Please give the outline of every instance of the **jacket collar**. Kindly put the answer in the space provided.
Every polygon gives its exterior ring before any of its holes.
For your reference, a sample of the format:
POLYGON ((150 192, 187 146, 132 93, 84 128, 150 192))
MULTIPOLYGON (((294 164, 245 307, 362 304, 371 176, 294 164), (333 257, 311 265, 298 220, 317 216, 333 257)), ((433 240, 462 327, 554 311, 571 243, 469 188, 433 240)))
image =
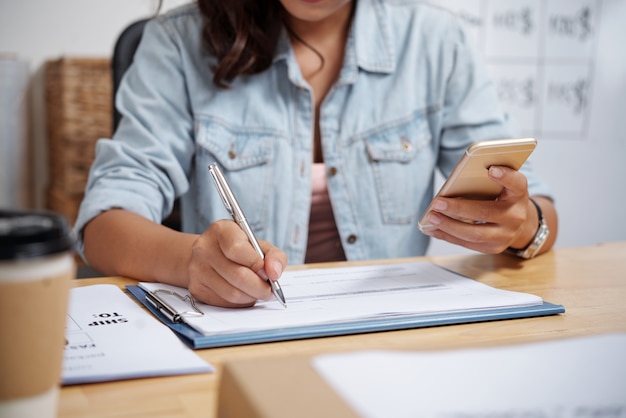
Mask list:
POLYGON ((394 71, 395 67, 394 51, 391 34, 391 27, 387 11, 384 4, 384 0, 353 0, 357 2, 353 26, 350 37, 352 38, 356 56, 356 63, 361 69, 372 72, 389 73, 394 71))
MULTIPOLYGON (((395 53, 391 39, 391 25, 383 0, 352 0, 357 3, 353 23, 347 42, 344 63, 337 83, 348 82, 355 80, 358 68, 369 72, 390 73, 395 70, 395 53)), ((279 42, 274 60, 275 63, 284 60, 288 62, 290 77, 294 80, 299 79, 298 72, 294 68, 297 64, 292 56, 291 48, 287 32, 283 29, 279 42)))

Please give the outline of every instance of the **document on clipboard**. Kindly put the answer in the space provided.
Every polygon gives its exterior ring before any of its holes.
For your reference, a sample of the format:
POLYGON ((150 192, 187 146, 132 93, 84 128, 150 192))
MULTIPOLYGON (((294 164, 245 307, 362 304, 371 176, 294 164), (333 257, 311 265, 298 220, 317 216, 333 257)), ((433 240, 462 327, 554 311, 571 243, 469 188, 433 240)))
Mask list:
POLYGON ((384 264, 286 271, 280 279, 282 288, 289 301, 289 309, 284 309, 276 300, 260 301, 251 308, 238 309, 214 307, 195 301, 186 289, 165 284, 140 282, 138 286, 127 286, 128 291, 140 301, 193 348, 203 348, 350 334, 482 321, 549 315, 565 312, 564 307, 545 302, 535 295, 498 289, 424 261, 393 264, 384 264))

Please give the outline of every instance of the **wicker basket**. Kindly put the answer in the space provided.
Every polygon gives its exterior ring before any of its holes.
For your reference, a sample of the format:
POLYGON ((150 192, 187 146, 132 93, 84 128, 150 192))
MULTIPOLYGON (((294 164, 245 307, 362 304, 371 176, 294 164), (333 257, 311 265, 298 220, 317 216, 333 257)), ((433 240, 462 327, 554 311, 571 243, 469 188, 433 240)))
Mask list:
POLYGON ((77 217, 79 208, 84 194, 70 195, 51 188, 47 190, 46 196, 48 208, 64 215, 68 220, 73 225, 77 217))
POLYGON ((47 129, 49 148, 49 174, 48 207, 66 215, 72 224, 75 220, 77 210, 83 195, 90 167, 94 158, 96 139, 110 137, 112 132, 112 92, 111 63, 110 59, 87 58, 62 58, 46 63, 45 72, 47 129))

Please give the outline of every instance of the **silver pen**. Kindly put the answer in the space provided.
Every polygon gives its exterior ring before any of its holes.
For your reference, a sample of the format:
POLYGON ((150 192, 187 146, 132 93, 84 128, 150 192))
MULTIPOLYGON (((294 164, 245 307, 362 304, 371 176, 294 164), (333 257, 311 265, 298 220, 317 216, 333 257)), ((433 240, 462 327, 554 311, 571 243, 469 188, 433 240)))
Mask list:
MULTIPOLYGON (((232 217, 235 222, 240 226, 246 235, 249 241, 259 256, 264 260, 264 254, 243 212, 236 199, 221 170, 217 164, 213 163, 209 165, 208 169, 213 179, 219 194, 225 207, 232 217)), ((284 295, 278 282, 270 279, 268 279, 272 291, 277 300, 286 308, 286 303, 284 295)))

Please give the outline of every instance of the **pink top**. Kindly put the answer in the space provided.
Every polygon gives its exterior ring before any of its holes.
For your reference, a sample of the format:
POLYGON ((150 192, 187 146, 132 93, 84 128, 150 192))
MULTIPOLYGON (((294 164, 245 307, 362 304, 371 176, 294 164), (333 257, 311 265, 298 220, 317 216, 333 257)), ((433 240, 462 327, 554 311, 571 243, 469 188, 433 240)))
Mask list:
POLYGON ((312 167, 312 202, 311 213, 309 223, 309 231, 307 249, 305 263, 309 263, 333 261, 344 261, 346 258, 341 244, 341 240, 336 226, 328 192, 326 177, 326 167, 324 163, 314 163, 312 167))

